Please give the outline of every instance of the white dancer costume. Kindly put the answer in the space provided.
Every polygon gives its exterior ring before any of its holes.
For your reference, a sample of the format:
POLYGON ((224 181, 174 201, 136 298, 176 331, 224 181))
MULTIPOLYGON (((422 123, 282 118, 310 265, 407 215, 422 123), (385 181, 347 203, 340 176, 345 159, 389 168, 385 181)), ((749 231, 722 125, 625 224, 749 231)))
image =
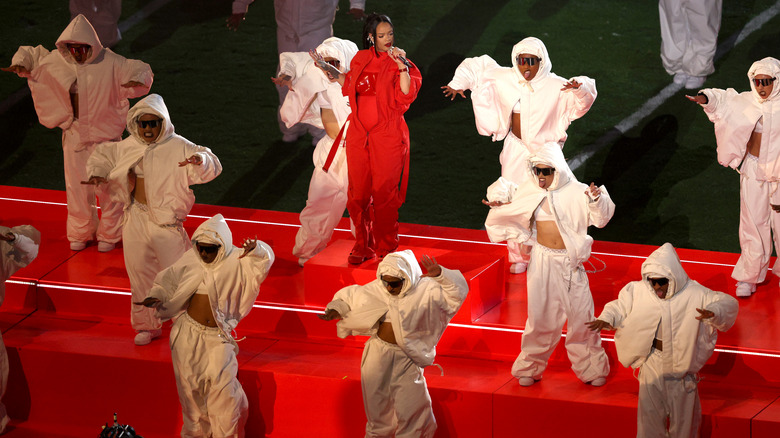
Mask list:
POLYGON ((238 347, 233 336, 236 326, 251 310, 259 291, 259 286, 266 277, 275 257, 270 247, 263 242, 257 241, 256 247, 241 259, 243 250, 233 245, 231 231, 222 215, 218 214, 201 224, 193 234, 192 247, 178 261, 158 275, 149 296, 161 300, 156 312, 162 320, 176 318, 170 336, 170 345, 183 419, 181 437, 243 437, 248 410, 247 398, 237 377, 238 364, 236 358, 238 347), (218 327, 211 328, 200 324, 190 317, 187 312, 192 295, 203 292, 208 296, 212 312, 218 327), (205 263, 194 246, 199 242, 220 246, 216 257, 212 263, 205 263))
MULTIPOLYGON (((510 67, 502 67, 488 55, 465 59, 458 67, 452 80, 447 86, 457 90, 470 89, 477 129, 481 135, 491 136, 493 141, 505 140, 500 157, 502 177, 517 184, 522 184, 527 177, 527 158, 545 143, 556 142, 562 149, 567 138, 566 130, 572 122, 587 113, 597 96, 595 81, 585 76, 578 76, 567 80, 553 73, 552 64, 545 46, 541 40, 528 36, 513 47, 510 67), (537 56, 540 60, 538 73, 529 81, 525 80, 517 67, 517 59, 518 54, 529 54, 537 56), (522 140, 513 134, 511 125, 513 113, 521 115, 522 140), (576 89, 562 90, 565 83, 575 80, 582 84, 576 89)), ((508 244, 510 263, 522 263, 519 244, 508 244)))
MULTIPOLYGON (((741 255, 732 273, 735 280, 753 285, 764 281, 772 252, 772 234, 774 234, 775 249, 780 254, 780 214, 772 212, 770 204, 780 205, 780 121, 780 81, 775 80, 773 90, 765 100, 757 92, 753 80, 759 73, 780 79, 780 61, 774 58, 765 58, 751 65, 747 76, 750 80, 752 91, 739 93, 732 89, 705 89, 700 91, 709 99, 702 107, 709 118, 714 124, 717 143, 718 163, 736 169, 741 163, 740 192, 740 221, 739 232, 741 255), (761 132, 760 154, 758 158, 746 153, 748 141, 754 131, 761 132)), ((776 262, 772 269, 774 274, 780 276, 780 262, 776 262)))
POLYGON ((628 283, 620 292, 617 300, 607 303, 598 319, 616 327, 615 344, 619 360, 625 367, 640 368, 637 425, 639 438, 662 437, 683 438, 698 437, 701 420, 701 410, 697 387, 700 379, 697 374, 712 354, 716 344, 718 330, 725 331, 732 327, 738 314, 738 303, 732 296, 706 288, 688 277, 672 244, 666 243, 650 255, 642 265, 642 280, 628 283), (667 278, 669 282, 665 298, 659 298, 647 278, 667 278), (697 308, 713 312, 715 316, 698 320, 697 308))
POLYGON ((93 28, 82 14, 73 19, 57 40, 57 50, 50 52, 41 46, 21 46, 13 58, 12 65, 25 67, 30 73, 19 75, 27 78, 40 123, 49 128, 60 127, 63 131, 62 139, 68 209, 67 237, 75 249, 96 237, 99 242, 114 243, 121 239, 122 206, 110 201, 108 196, 101 196, 101 218, 98 223, 94 186, 80 184, 87 179, 85 166, 88 158, 97 143, 120 139, 125 127, 125 120, 129 105, 128 99, 142 96, 148 93, 154 77, 149 65, 140 61, 127 59, 102 46, 93 28), (87 59, 81 65, 76 62, 67 47, 68 42, 92 46, 87 59), (71 98, 77 94, 79 114, 74 114, 71 98), (132 80, 144 85, 136 87, 123 87, 132 80))
MULTIPOLYGON (((333 35, 332 25, 335 20, 338 9, 338 0, 274 0, 275 17, 277 28, 277 41, 278 51, 280 55, 286 52, 307 52, 314 49, 333 35)), ((279 126, 285 140, 291 141, 309 131, 316 140, 320 138, 325 134, 318 128, 311 129, 305 124, 297 124, 290 127, 284 123, 280 112, 279 126)), ((246 14, 250 5, 255 0, 233 0, 232 9, 233 14, 246 14)), ((365 0, 350 0, 350 9, 365 10, 365 0)), ((289 91, 286 87, 277 86, 280 105, 284 103, 289 91)))
POLYGON ((713 59, 717 46, 717 39, 721 20, 722 0, 659 0, 659 11, 662 42, 661 49, 661 57, 664 68, 671 75, 681 73, 691 77, 701 77, 706 76, 714 72, 713 59))
MULTIPOLYGON (((306 205, 300 215, 301 228, 297 234, 293 254, 298 258, 301 265, 325 248, 331 237, 334 229, 343 216, 347 200, 348 176, 344 145, 346 140, 347 120, 351 112, 348 103, 348 98, 342 94, 340 83, 329 81, 326 76, 314 63, 308 53, 299 52, 295 53, 281 53, 280 58, 280 75, 287 75, 291 77, 294 93, 290 93, 280 109, 280 117, 289 128, 302 121, 324 129, 321 113, 322 109, 331 111, 339 127, 344 127, 340 133, 341 138, 334 157, 327 171, 323 169, 335 139, 326 134, 318 143, 313 154, 314 169, 310 183, 306 205)), ((317 47, 317 52, 324 58, 334 58, 339 61, 341 70, 347 72, 352 59, 358 49, 353 42, 335 37, 330 37, 317 47)))
POLYGON ((488 55, 466 59, 459 65, 448 87, 458 90, 470 89, 478 133, 485 136, 491 136, 493 141, 505 140, 500 159, 503 177, 518 184, 523 183, 526 177, 527 157, 547 142, 557 142, 562 149, 567 138, 566 131, 571 122, 583 116, 591 107, 597 96, 595 80, 584 76, 577 76, 567 80, 551 72, 552 64, 545 46, 541 40, 528 36, 513 47, 510 67, 502 67, 488 55), (531 54, 540 58, 539 71, 529 82, 518 72, 516 59, 518 54, 531 54), (511 134, 511 125, 513 110, 517 104, 521 120, 522 140, 511 134), (577 80, 581 85, 578 89, 561 90, 565 82, 577 80))
POLYGON ((338 337, 355 336, 372 336, 365 344, 361 368, 361 381, 367 420, 365 437, 432 437, 437 428, 422 368, 432 365, 436 356, 435 347, 449 322, 461 306, 468 292, 468 285, 460 271, 443 268, 439 277, 422 277, 422 271, 413 253, 408 250, 388 254, 378 265, 377 279, 365 285, 352 285, 339 290, 327 307, 338 312, 343 318, 336 323, 338 337), (376 336, 382 317, 391 322, 397 345, 386 342, 376 336), (405 280, 398 296, 391 295, 381 280, 382 276, 390 276, 405 280))
POLYGON ((112 47, 121 40, 121 35, 118 24, 121 14, 122 0, 69 0, 69 7, 71 18, 75 18, 77 15, 82 14, 88 19, 95 29, 101 41, 105 47, 112 47))
POLYGON ((528 305, 528 318, 522 340, 521 352, 512 368, 512 376, 540 379, 550 356, 559 341, 564 322, 568 319, 567 327, 566 348, 574 371, 578 378, 587 383, 608 375, 609 365, 598 334, 587 329, 585 323, 593 320, 594 307, 587 276, 581 264, 589 259, 593 240, 587 233, 588 226, 604 227, 612 217, 615 207, 605 187, 600 187, 600 196, 595 201, 587 194, 588 186, 577 181, 571 172, 557 143, 547 143, 529 157, 526 182, 519 186, 502 179, 488 191, 488 200, 510 203, 490 209, 485 225, 491 242, 513 241, 524 242, 536 234, 534 213, 544 200, 547 204, 565 245, 563 250, 550 249, 537 244, 532 251, 527 277, 528 305), (540 188, 536 179, 532 174, 532 166, 544 164, 555 168, 553 180, 547 189, 540 188))
MULTIPOLYGON (((18 270, 28 265, 37 257, 40 241, 40 233, 34 227, 26 225, 10 228, 0 225, 0 234, 6 235, 10 232, 14 237, 11 241, 0 240, 0 305, 2 305, 5 295, 5 282, 18 270)), ((7 414, 5 405, 1 402, 6 390, 9 372, 9 363, 5 346, 3 341, 2 334, 0 334, 0 435, 4 432, 6 426, 10 419, 7 414)))
MULTIPOLYGON (((221 163, 209 148, 197 145, 174 133, 174 127, 162 97, 156 94, 151 94, 134 105, 127 115, 127 129, 131 135, 119 142, 104 143, 97 146, 88 162, 87 171, 90 176, 104 177, 108 182, 108 191, 114 200, 126 208, 123 242, 126 269, 131 283, 132 302, 140 302, 146 298, 157 274, 180 258, 189 248, 189 240, 182 224, 196 199, 189 185, 206 183, 217 177, 222 171, 221 163), (153 114, 163 120, 158 138, 149 145, 140 134, 137 121, 143 114, 153 114), (134 175, 139 171, 139 167, 143 168, 143 178, 147 204, 135 203, 132 196, 135 182, 128 172, 132 169, 134 175), (181 167, 179 163, 194 155, 199 156, 203 162, 199 165, 189 164, 181 167)), ((131 323, 136 331, 160 329, 162 323, 154 314, 153 310, 131 303, 131 323)))

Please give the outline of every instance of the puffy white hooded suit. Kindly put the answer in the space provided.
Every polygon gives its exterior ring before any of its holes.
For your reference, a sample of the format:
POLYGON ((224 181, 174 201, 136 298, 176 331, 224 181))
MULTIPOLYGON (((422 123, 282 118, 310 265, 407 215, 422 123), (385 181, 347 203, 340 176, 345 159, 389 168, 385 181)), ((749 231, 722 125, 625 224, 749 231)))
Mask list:
POLYGON ((568 320, 567 327, 566 348, 574 371, 579 379, 586 383, 608 375, 609 365, 598 334, 587 329, 584 324, 593 319, 594 307, 587 276, 582 265, 590 256, 593 239, 586 234, 588 226, 604 227, 612 217, 615 206, 604 186, 600 187, 601 194, 595 202, 586 193, 588 186, 576 180, 568 166, 559 147, 554 143, 547 143, 529 157, 526 167, 527 176, 524 183, 518 186, 501 179, 490 187, 487 196, 490 201, 511 202, 489 210, 485 226, 492 242, 511 241, 521 243, 535 236, 534 212, 543 200, 547 200, 566 249, 562 250, 549 249, 538 244, 534 245, 527 274, 528 318, 522 340, 521 352, 513 366, 512 373, 516 378, 527 377, 540 379, 548 360, 559 340, 564 323, 568 320), (532 166, 544 164, 555 168, 554 179, 547 189, 541 189, 532 173, 532 166))
MULTIPOLYGON (((303 263, 325 248, 331 237, 334 229, 343 215, 346 207, 348 180, 346 157, 344 145, 346 139, 347 121, 351 111, 348 105, 348 98, 342 94, 339 82, 330 82, 322 71, 317 67, 307 52, 287 52, 280 55, 280 73, 291 76, 295 92, 288 94, 280 110, 280 116, 289 128, 301 121, 324 129, 320 109, 325 108, 332 110, 339 126, 343 127, 335 155, 327 170, 322 169, 336 140, 326 135, 318 142, 313 155, 314 169, 310 183, 306 206, 300 214, 301 228, 297 234, 293 254, 303 263)), ((346 72, 358 48, 353 42, 335 37, 330 37, 315 49, 324 58, 335 58, 339 60, 341 69, 346 72)))
POLYGON ((642 265, 642 280, 630 282, 620 291, 618 299, 606 304, 598 319, 607 322, 617 329, 615 343, 619 361, 626 367, 639 368, 638 437, 652 437, 667 436, 683 438, 698 436, 701 416, 697 385, 699 379, 697 374, 712 354, 716 344, 718 330, 725 331, 732 327, 738 314, 738 301, 726 294, 708 289, 687 276, 672 245, 667 242, 651 254, 642 265), (665 298, 659 298, 648 281, 649 278, 669 278, 668 290, 665 298), (697 320, 697 308, 714 312, 713 318, 697 320), (663 351, 653 348, 653 339, 661 339, 663 351), (667 416, 670 420, 669 434, 665 433, 667 416))
MULTIPOLYGON (((28 265, 37 257, 40 241, 40 232, 30 225, 24 225, 11 228, 0 226, 0 234, 6 235, 10 231, 15 237, 12 242, 0 241, 0 306, 4 300, 5 292, 5 281, 9 278, 18 270, 28 265)), ((6 390, 9 371, 9 363, 5 346, 0 333, 0 435, 4 430, 10 419, 2 402, 2 398, 6 390)))
POLYGON ((412 251, 406 250, 388 254, 378 265, 377 279, 365 285, 348 286, 338 291, 326 308, 335 310, 343 317, 337 324, 337 335, 343 338, 349 335, 372 336, 365 344, 361 368, 361 379, 365 409, 367 418, 366 437, 433 437, 436 426, 422 368, 433 365, 436 352, 435 347, 447 326, 466 298, 469 287, 460 271, 443 268, 439 277, 422 277, 422 271, 412 251), (391 322, 397 345, 385 342, 376 336, 380 321, 383 317, 391 322), (396 296, 391 295, 381 281, 383 274, 405 280, 401 292, 396 296))
MULTIPOLYGON (((772 211, 770 204, 780 205, 780 108, 780 65, 780 60, 768 57, 752 64, 747 74, 752 91, 739 93, 732 89, 705 89, 700 91, 708 97, 708 103, 701 106, 714 125, 717 142, 717 155, 719 164, 736 169, 742 163, 740 171, 740 224, 739 228, 741 256, 731 275, 735 280, 754 284, 764 282, 772 251, 772 241, 769 235, 774 234, 775 249, 780 251, 780 216, 772 211), (764 100, 757 92, 753 80, 759 73, 776 78, 771 94, 764 100), (763 126, 759 158, 746 153, 747 143, 760 120, 763 126)), ((776 262, 772 272, 780 277, 780 262, 776 262)))
MULTIPOLYGON (((286 52, 309 52, 327 39, 333 36, 333 25, 338 7, 338 0, 274 0, 274 8, 277 31, 277 48, 280 55, 286 52)), ((283 134, 300 136, 306 132, 307 127, 304 123, 294 126, 284 121, 280 111, 280 129, 283 134)), ((232 4, 232 13, 237 14, 246 14, 250 5, 255 0, 234 0, 232 4)), ((286 87, 277 87, 280 103, 284 103, 290 94, 286 87)), ((350 8, 365 9, 365 0, 350 0, 350 8)), ((316 137, 322 135, 315 131, 309 130, 316 137)), ((281 69, 285 67, 280 64, 281 69)))
MULTIPOLYGON (((572 121, 582 117, 591 107, 597 96, 595 81, 585 76, 572 77, 581 84, 578 89, 560 90, 567 80, 553 73, 551 60, 543 42, 536 37, 527 37, 513 47, 509 67, 502 67, 488 55, 465 59, 458 67, 452 80, 448 85, 452 88, 461 90, 470 89, 477 130, 482 135, 491 136, 493 141, 505 140, 500 157, 502 168, 501 177, 520 185, 527 177, 526 167, 529 154, 535 152, 545 143, 556 142, 562 149, 567 138, 567 129, 572 121), (540 58, 538 73, 529 81, 524 78, 518 69, 516 59, 519 54, 531 54, 540 58), (521 121, 522 140, 512 133, 511 125, 514 105, 519 105, 521 121)), ((519 245, 510 242, 508 248, 510 263, 523 263, 519 245)))
MULTIPOLYGON (((123 235, 125 262, 131 285, 132 301, 144 301, 156 275, 179 259, 189 247, 189 240, 182 224, 194 204, 195 198, 189 185, 206 183, 217 177, 222 171, 221 163, 208 147, 199 146, 176 134, 163 98, 156 94, 151 94, 134 105, 127 115, 127 128, 130 136, 119 142, 111 142, 98 145, 87 163, 87 175, 103 177, 108 180, 108 191, 114 200, 125 207, 126 213, 123 235), (154 114, 163 120, 159 136, 152 144, 147 143, 139 133, 137 119, 145 114, 154 114), (132 197, 135 182, 128 173, 138 165, 142 166, 147 204, 135 203, 132 197), (189 164, 183 167, 177 164, 196 154, 203 160, 200 165, 189 164)), ((133 328, 138 331, 160 329, 161 323, 152 310, 132 303, 131 318, 133 328)))
POLYGON ((107 196, 101 196, 102 217, 98 224, 94 186, 81 184, 87 177, 85 170, 86 161, 97 143, 120 139, 125 127, 125 120, 129 105, 128 98, 136 98, 148 93, 153 81, 153 75, 149 65, 140 61, 127 59, 102 46, 93 28, 83 15, 77 15, 56 41, 57 50, 50 52, 41 46, 21 46, 13 58, 11 64, 25 67, 29 71, 28 82, 40 123, 49 128, 59 127, 63 132, 63 148, 68 209, 67 236, 71 242, 85 242, 93 239, 96 233, 99 241, 113 243, 120 240, 122 207, 110 201, 107 196), (92 46, 88 58, 84 63, 78 65, 68 50, 67 43, 86 44, 92 46), (79 114, 75 116, 70 93, 78 93, 79 114), (122 87, 131 80, 144 85, 137 87, 122 87))
POLYGON ((535 152, 545 143, 556 142, 562 148, 567 138, 566 131, 571 122, 583 116, 591 107, 597 96, 595 80, 584 76, 570 78, 582 84, 578 89, 560 90, 567 80, 553 73, 551 60, 543 42, 537 38, 527 37, 513 47, 509 67, 502 67, 488 55, 466 59, 459 65, 449 86, 454 89, 472 91, 471 96, 478 132, 482 135, 491 136, 494 141, 506 140, 501 155, 502 177, 521 185, 526 177, 527 158, 529 154, 535 152), (519 54, 531 54, 540 58, 539 70, 532 80, 528 81, 518 72, 516 59, 519 54), (522 141, 511 133, 512 110, 518 102, 520 106, 522 141))
POLYGON ((238 367, 236 356, 238 348, 233 336, 236 326, 250 311, 259 292, 259 286, 266 277, 275 257, 270 247, 260 240, 254 249, 243 258, 238 258, 244 251, 233 245, 232 234, 223 216, 219 214, 202 223, 193 234, 192 247, 178 261, 158 275, 149 296, 162 301, 156 312, 162 320, 176 318, 170 334, 170 345, 183 417, 182 437, 243 437, 248 409, 247 398, 236 376, 238 367), (192 296, 200 289, 206 291, 217 326, 211 329, 196 322, 186 313, 192 296), (210 263, 204 263, 194 246, 197 242, 220 245, 216 258, 210 263))

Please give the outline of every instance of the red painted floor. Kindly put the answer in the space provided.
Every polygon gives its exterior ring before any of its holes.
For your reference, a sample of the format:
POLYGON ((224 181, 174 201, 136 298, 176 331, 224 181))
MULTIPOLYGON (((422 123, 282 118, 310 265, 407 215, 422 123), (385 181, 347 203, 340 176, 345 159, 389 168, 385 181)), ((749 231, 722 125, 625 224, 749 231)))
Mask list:
MULTIPOLYGON (((569 370, 564 350, 557 348, 543 382, 529 389, 520 388, 508 374, 512 359, 516 356, 526 315, 525 275, 510 275, 504 257, 505 247, 488 242, 484 231, 401 224, 401 248, 434 255, 442 265, 462 270, 471 283, 470 298, 439 344, 439 361, 447 371, 442 378, 434 368, 426 372, 439 425, 437 436, 515 436, 523 431, 545 432, 545 424, 556 424, 550 436, 565 436, 572 423, 557 424, 555 411, 576 409, 586 416, 610 421, 616 431, 634 428, 636 380, 616 362, 610 335, 604 336, 613 367, 607 386, 593 389, 577 381, 569 370), (538 412, 534 416, 518 422, 518 412, 538 412)), ((63 192, 0 186, 0 221, 5 225, 31 224, 43 232, 40 257, 11 280, 0 321, 12 359, 12 373, 25 382, 20 387, 10 383, 9 396, 22 395, 22 403, 10 411, 17 427, 9 436, 24 437, 30 427, 40 427, 46 416, 37 410, 48 409, 64 396, 59 391, 78 391, 79 385, 66 386, 44 396, 47 387, 58 388, 52 362, 67 349, 72 373, 84 368, 73 355, 81 352, 97 364, 85 368, 102 377, 104 365, 128 362, 150 371, 163 382, 157 408, 175 417, 177 408, 167 348, 162 340, 140 350, 131 344, 132 333, 127 321, 129 290, 121 249, 100 255, 92 245, 82 252, 70 252, 64 235, 65 197, 63 192)), ((347 219, 343 220, 330 246, 301 269, 290 252, 298 226, 297 214, 202 205, 196 205, 184 226, 190 234, 204 219, 220 212, 228 219, 236 242, 255 235, 271 245, 277 257, 254 310, 238 329, 250 337, 242 346, 240 378, 258 415, 248 426, 248 436, 298 436, 311 430, 312 423, 296 421, 299 404, 314 393, 330 401, 329 394, 343 403, 318 403, 315 418, 340 424, 330 437, 359 435, 364 421, 359 383, 360 339, 336 339, 334 326, 314 316, 340 286, 373 279, 376 261, 354 269, 346 264, 346 254, 351 246, 347 219)), ((780 322, 777 278, 771 275, 752 298, 740 300, 740 316, 734 328, 718 337, 718 351, 702 372, 706 377, 700 388, 705 415, 704 436, 766 436, 780 424, 776 400, 780 397, 780 322)), ((627 282, 639 278, 640 263, 656 248, 643 245, 595 242, 592 263, 606 269, 589 275, 597 313, 627 282)), ((677 250, 689 275, 709 288, 734 293, 734 285, 729 275, 738 255, 681 249, 677 250)), ((151 423, 162 433, 142 433, 147 437, 175 435, 179 423, 169 420, 151 423)), ((71 419, 66 408, 61 415, 48 414, 52 420, 76 429, 84 423, 71 419)), ((109 419, 104 412, 94 412, 90 424, 109 419)), ((140 420, 143 411, 129 407, 128 417, 140 420)), ((99 398, 100 391, 89 392, 91 399, 99 398)))

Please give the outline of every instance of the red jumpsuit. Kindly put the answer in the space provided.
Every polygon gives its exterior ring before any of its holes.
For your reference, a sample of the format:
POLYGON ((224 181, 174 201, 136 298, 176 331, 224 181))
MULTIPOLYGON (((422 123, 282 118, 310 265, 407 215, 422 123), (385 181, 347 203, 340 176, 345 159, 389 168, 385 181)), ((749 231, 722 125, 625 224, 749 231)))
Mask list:
POLYGON ((399 86, 400 73, 396 62, 383 52, 378 55, 373 48, 358 51, 353 59, 342 89, 344 95, 348 97, 352 112, 350 128, 347 132, 346 146, 349 180, 347 209, 355 227, 356 243, 350 256, 371 258, 377 251, 381 257, 395 250, 398 245, 398 210, 405 200, 409 162, 409 132, 403 116, 418 94, 422 80, 420 70, 412 63, 409 69, 411 81, 409 93, 404 95, 399 86), (365 71, 370 72, 367 84, 365 71))

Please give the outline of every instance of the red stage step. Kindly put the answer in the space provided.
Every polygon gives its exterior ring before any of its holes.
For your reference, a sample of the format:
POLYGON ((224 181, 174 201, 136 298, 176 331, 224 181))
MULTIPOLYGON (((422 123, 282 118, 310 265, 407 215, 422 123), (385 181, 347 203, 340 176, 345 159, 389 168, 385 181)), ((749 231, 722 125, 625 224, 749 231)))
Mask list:
MULTIPOLYGON (((129 288, 120 249, 101 255, 92 247, 77 253, 69 251, 64 235, 64 193, 0 186, 0 208, 3 225, 30 223, 44 233, 39 259, 12 279, 0 316, 0 323, 11 358, 11 387, 5 399, 17 428, 10 437, 56 425, 75 432, 108 422, 114 409, 146 437, 176 435, 180 419, 167 342, 163 340, 146 347, 134 347, 128 319, 129 288), (147 386, 153 390, 152 400, 142 397, 147 386), (111 384, 124 396, 114 396, 111 384), (134 371, 139 368, 152 384, 134 371)), ((517 436, 520 432, 549 436, 594 436, 602 434, 607 423, 612 436, 631 436, 635 431, 637 381, 615 361, 614 347, 608 337, 604 342, 613 367, 607 385, 597 389, 580 383, 570 370, 564 349, 558 347, 540 384, 521 389, 508 372, 518 352, 525 318, 525 275, 508 275, 504 246, 488 243, 484 231, 401 224, 401 248, 434 255, 444 266, 460 268, 471 282, 470 299, 440 340, 438 362, 446 369, 443 377, 432 367, 426 372, 441 436, 517 436), (565 413, 567 422, 556 421, 560 413, 565 413)), ((363 339, 337 339, 334 324, 315 318, 338 287, 375 278, 376 261, 354 269, 344 263, 351 244, 346 218, 328 248, 301 269, 290 252, 298 227, 296 214, 196 205, 186 225, 189 234, 206 218, 221 211, 228 219, 236 241, 256 234, 271 245, 278 256, 252 313, 238 328, 242 336, 239 377, 249 397, 251 414, 246 436, 361 436, 365 420, 359 383, 359 362, 363 339)), ((750 436, 776 436, 780 426, 780 377, 776 372, 780 359, 780 322, 777 317, 778 286, 773 276, 750 300, 742 300, 738 322, 730 332, 719 335, 718 351, 704 369, 700 390, 705 417, 704 436, 750 436)), ((604 271, 589 275, 597 311, 628 281, 638 278, 641 263, 654 247, 596 241, 593 254, 608 265, 604 271)), ((710 288, 734 292, 729 276, 737 255, 680 249, 679 254, 689 275, 710 288)))

